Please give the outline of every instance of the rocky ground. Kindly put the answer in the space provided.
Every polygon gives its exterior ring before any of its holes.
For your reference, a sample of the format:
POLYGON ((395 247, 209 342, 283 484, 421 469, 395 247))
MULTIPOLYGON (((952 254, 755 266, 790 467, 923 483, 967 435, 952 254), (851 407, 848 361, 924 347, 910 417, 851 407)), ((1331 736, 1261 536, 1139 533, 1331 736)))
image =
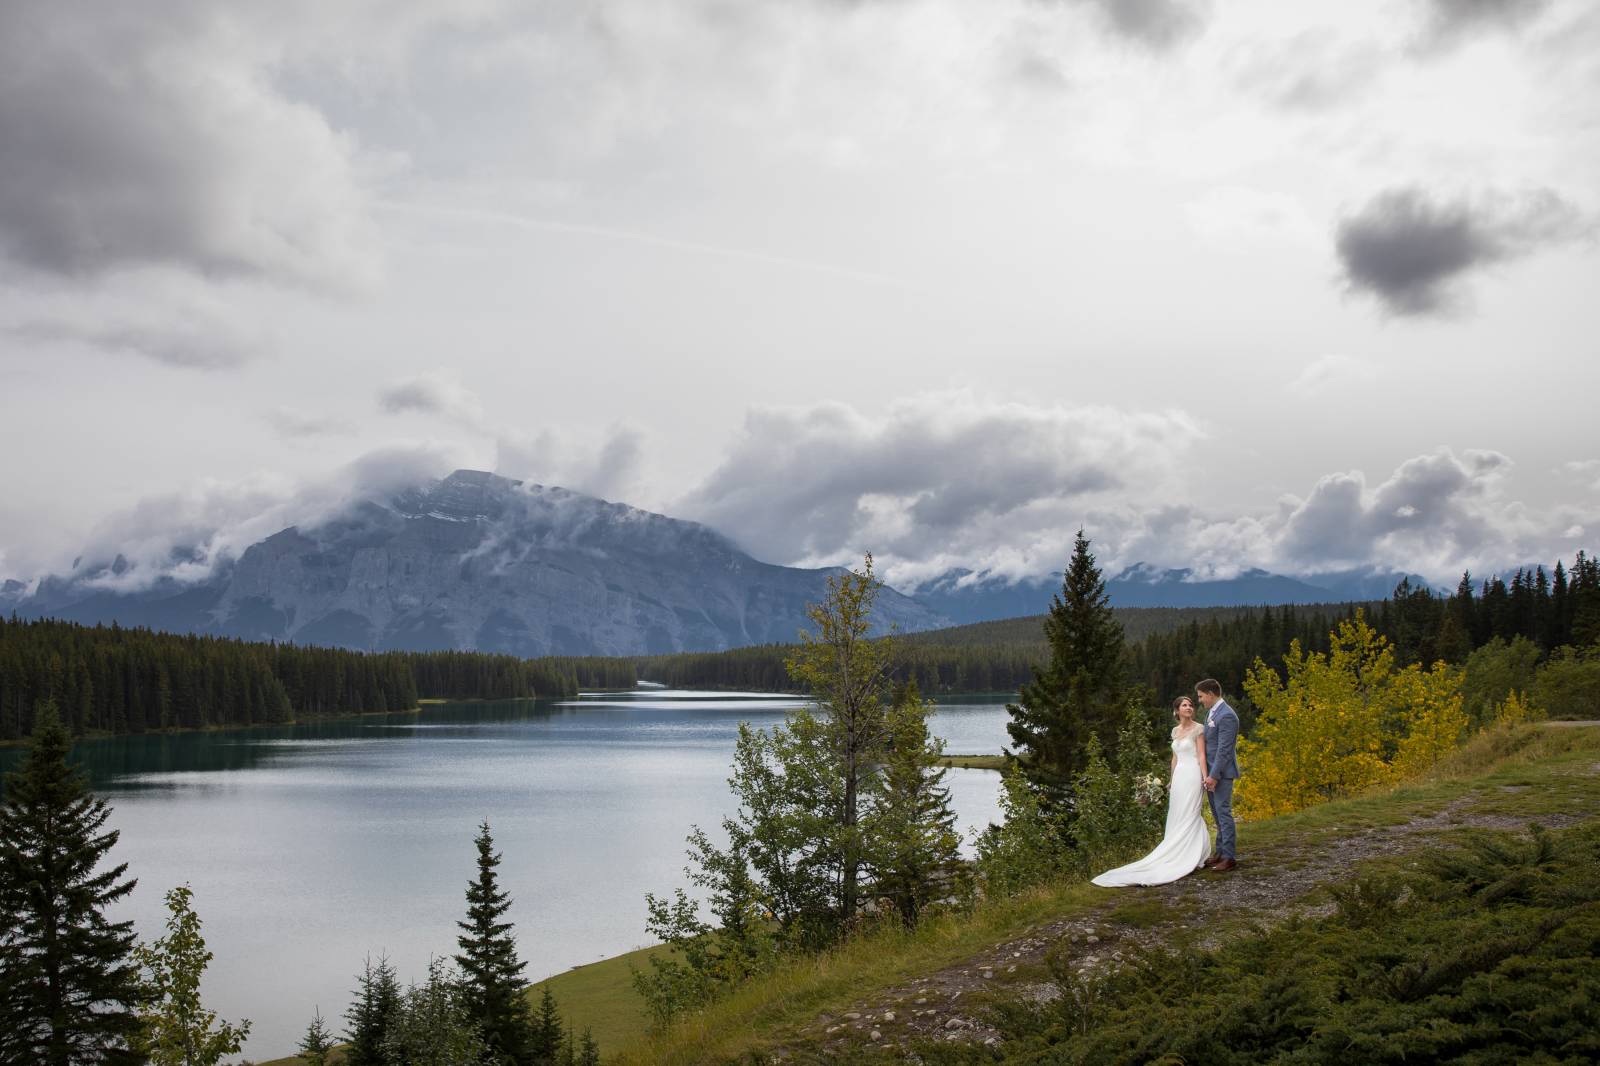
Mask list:
POLYGON ((1202 871, 1172 884, 1148 889, 1106 889, 1104 903, 1090 912, 1036 925, 1020 936, 942 970, 880 992, 841 1011, 819 1016, 773 1056, 781 1062, 803 1048, 806 1056, 849 1061, 852 1051, 869 1047, 894 1053, 928 1040, 996 1043, 1000 1035, 985 1020, 984 1002, 997 990, 1047 999, 1059 993, 1047 978, 1046 955, 1059 948, 1079 974, 1117 964, 1124 956, 1154 942, 1189 934, 1203 947, 1220 938, 1212 915, 1246 916, 1252 924, 1272 924, 1295 914, 1313 914, 1331 905, 1317 889, 1348 874, 1352 863, 1412 851, 1440 832, 1466 827, 1518 830, 1535 821, 1552 829, 1598 813, 1522 816, 1475 811, 1474 797, 1467 797, 1434 814, 1399 825, 1356 829, 1319 837, 1315 844, 1288 843, 1250 854, 1248 832, 1241 834, 1242 855, 1238 869, 1226 875, 1202 871))

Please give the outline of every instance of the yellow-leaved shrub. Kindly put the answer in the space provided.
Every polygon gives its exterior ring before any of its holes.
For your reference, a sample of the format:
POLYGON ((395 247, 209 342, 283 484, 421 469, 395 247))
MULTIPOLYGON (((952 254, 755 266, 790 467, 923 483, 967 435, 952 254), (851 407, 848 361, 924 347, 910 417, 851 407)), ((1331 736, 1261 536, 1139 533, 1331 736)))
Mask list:
POLYGON ((1239 759, 1245 776, 1239 781, 1236 805, 1241 817, 1256 818, 1288 813, 1420 773, 1457 746, 1467 726, 1457 672, 1441 662, 1426 671, 1417 666, 1396 669, 1393 647, 1358 614, 1337 627, 1328 653, 1306 653, 1297 640, 1286 656, 1283 676, 1258 659, 1243 686, 1260 713, 1251 736, 1239 742, 1239 759))
POLYGON ((1509 725, 1544 720, 1547 716, 1543 709, 1536 706, 1520 692, 1513 690, 1507 695, 1506 699, 1494 708, 1494 720, 1497 725, 1509 725))

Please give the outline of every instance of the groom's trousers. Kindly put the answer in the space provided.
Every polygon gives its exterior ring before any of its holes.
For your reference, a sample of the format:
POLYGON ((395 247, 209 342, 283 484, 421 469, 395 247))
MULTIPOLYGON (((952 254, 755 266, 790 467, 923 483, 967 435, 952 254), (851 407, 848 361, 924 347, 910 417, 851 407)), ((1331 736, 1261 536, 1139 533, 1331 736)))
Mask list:
POLYGON ((1217 829, 1215 848, 1216 855, 1222 858, 1235 859, 1236 833, 1231 805, 1235 779, 1231 778, 1218 778, 1214 788, 1208 794, 1209 803, 1217 829))

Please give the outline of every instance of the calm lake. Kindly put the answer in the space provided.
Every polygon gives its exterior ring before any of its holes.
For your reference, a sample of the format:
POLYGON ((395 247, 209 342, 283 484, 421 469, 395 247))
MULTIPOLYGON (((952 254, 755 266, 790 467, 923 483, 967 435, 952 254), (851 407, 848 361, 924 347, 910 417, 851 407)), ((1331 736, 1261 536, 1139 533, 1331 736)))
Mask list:
MULTIPOLYGON (((165 890, 189 882, 213 959, 203 989, 207 1004, 227 1019, 254 1023, 245 1054, 259 1059, 291 1053, 316 1007, 338 1029, 364 955, 387 953, 404 981, 422 977, 430 955, 451 955, 475 858, 474 828, 487 817, 504 858, 500 879, 516 900, 511 912, 530 980, 645 945, 643 895, 683 885, 684 837, 695 822, 711 830, 733 806, 726 782, 739 721, 769 726, 799 702, 794 697, 657 690, 586 694, 576 699, 428 705, 418 713, 334 720, 290 727, 96 740, 75 749, 98 792, 112 805, 121 840, 112 853, 140 883, 116 917, 133 917, 142 936, 160 934, 165 890)), ((1004 694, 942 700, 931 727, 953 753, 995 753, 1006 744, 1004 694)), ((997 816, 998 774, 952 769, 946 777, 964 827, 982 827, 997 816)), ((20 752, 0 750, 0 769, 13 766, 20 752)))

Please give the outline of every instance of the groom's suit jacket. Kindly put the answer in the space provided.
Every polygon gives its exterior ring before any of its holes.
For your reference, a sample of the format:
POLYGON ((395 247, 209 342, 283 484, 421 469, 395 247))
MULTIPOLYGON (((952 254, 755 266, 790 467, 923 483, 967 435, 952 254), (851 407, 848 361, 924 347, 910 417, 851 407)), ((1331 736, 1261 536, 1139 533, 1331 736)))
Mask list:
POLYGON ((1236 746, 1240 725, 1237 714, 1225 700, 1220 700, 1210 708, 1205 727, 1205 742, 1209 777, 1216 779, 1228 779, 1241 777, 1236 756, 1236 746))

